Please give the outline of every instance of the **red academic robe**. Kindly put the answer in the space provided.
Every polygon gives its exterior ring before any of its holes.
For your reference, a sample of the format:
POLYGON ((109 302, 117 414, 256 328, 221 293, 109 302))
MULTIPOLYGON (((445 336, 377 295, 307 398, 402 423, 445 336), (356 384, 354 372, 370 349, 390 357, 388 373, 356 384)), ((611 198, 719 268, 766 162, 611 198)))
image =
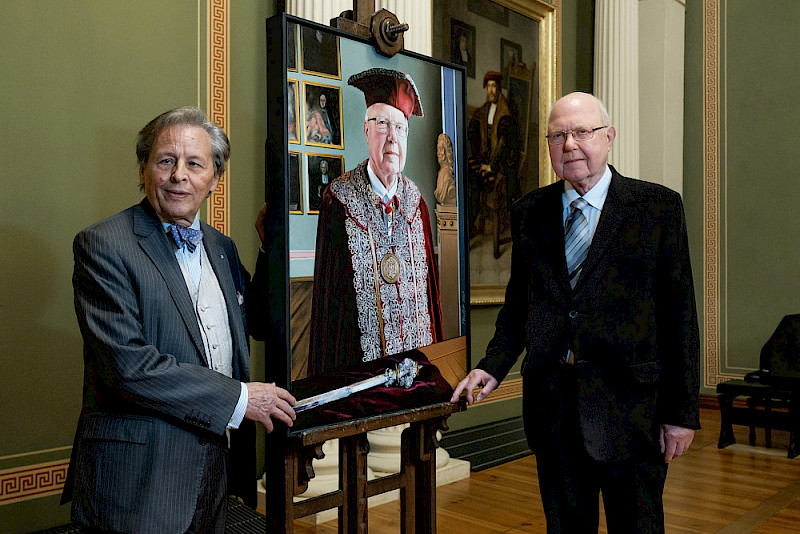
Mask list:
MULTIPOLYGON (((353 257, 353 238, 367 240, 368 225, 377 250, 381 249, 381 240, 382 208, 368 181, 366 161, 333 182, 323 193, 317 231, 308 371, 309 377, 363 361, 366 353, 374 355, 376 350, 366 331, 379 329, 377 325, 388 323, 385 328, 387 350, 378 349, 381 356, 415 348, 424 344, 412 346, 419 338, 435 343, 442 339, 437 263, 432 244, 430 219, 426 203, 413 183, 404 177, 398 187, 398 200, 395 206, 395 225, 408 225, 395 231, 392 235, 402 236, 407 229, 417 243, 424 243, 424 262, 427 266, 427 280, 422 284, 419 267, 415 272, 417 290, 414 298, 425 299, 429 320, 430 338, 427 331, 428 317, 421 322, 426 325, 419 337, 410 333, 413 327, 408 320, 403 324, 387 316, 387 308, 382 305, 383 314, 377 314, 377 305, 365 306, 363 302, 371 296, 364 288, 374 287, 374 261, 353 257), (356 278, 353 263, 366 266, 356 278), (362 307, 360 314, 356 288, 360 282, 363 288, 359 291, 362 307), (416 235, 418 229, 422 236, 416 235)), ((390 295, 399 302, 395 310, 414 305, 409 296, 410 271, 406 262, 400 279, 393 285, 380 278, 382 302, 390 295)), ((397 255, 402 258, 407 251, 402 251, 404 240, 398 239, 397 255)), ((413 251, 413 257, 420 259, 420 249, 413 251)), ((371 298, 376 299, 373 288, 371 298)))

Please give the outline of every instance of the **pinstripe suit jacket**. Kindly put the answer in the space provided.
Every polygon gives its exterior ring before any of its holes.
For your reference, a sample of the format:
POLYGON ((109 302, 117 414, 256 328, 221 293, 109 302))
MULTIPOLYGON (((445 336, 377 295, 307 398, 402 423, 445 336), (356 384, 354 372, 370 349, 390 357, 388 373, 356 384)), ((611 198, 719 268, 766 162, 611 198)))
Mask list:
MULTIPOLYGON (((240 395, 240 381, 249 381, 249 356, 245 307, 240 302, 250 277, 242 267, 233 241, 204 223, 204 245, 227 304, 233 349, 233 379, 208 369, 196 315, 172 245, 146 197, 140 204, 82 230, 75 238, 73 286, 76 312, 84 343, 84 377, 83 406, 74 444, 69 476, 62 501, 73 500, 72 515, 73 522, 121 532, 185 532, 192 518, 201 486, 203 460, 208 448, 224 442, 225 430, 240 395)), ((234 459, 249 458, 240 466, 251 471, 242 474, 245 488, 254 488, 254 426, 247 420, 232 441, 241 443, 245 450, 230 454, 234 459)))

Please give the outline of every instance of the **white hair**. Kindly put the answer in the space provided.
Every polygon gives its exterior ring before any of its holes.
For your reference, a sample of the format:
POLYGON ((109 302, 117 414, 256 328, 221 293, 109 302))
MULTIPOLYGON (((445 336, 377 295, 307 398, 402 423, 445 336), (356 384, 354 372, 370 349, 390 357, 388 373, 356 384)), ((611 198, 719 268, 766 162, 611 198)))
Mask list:
MULTIPOLYGON (((589 93, 576 92, 570 94, 582 94, 590 96, 594 99, 598 106, 598 111, 605 126, 611 125, 611 121, 606 107, 600 99, 589 93)), ((547 116, 547 124, 549 124, 553 109, 562 99, 570 95, 565 95, 565 96, 557 100, 550 107, 547 116)))

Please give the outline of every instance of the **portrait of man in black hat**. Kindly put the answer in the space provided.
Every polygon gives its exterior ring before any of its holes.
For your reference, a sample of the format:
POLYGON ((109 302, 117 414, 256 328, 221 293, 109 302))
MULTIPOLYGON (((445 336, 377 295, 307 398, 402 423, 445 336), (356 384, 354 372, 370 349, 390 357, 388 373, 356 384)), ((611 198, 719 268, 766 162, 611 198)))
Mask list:
MULTIPOLYGON (((483 86, 486 90, 486 102, 476 110, 469 122, 468 131, 469 152, 468 161, 468 176, 470 183, 470 191, 478 193, 470 196, 469 219, 472 237, 483 234, 488 216, 486 207, 488 195, 493 194, 499 216, 491 223, 501 227, 491 229, 502 233, 510 227, 509 207, 519 195, 517 173, 519 161, 519 136, 517 123, 511 111, 508 101, 502 92, 503 84, 503 75, 495 71, 487 71, 483 80, 483 86)), ((495 249, 495 258, 499 254, 495 249)))
POLYGON ((322 194, 317 231, 308 376, 319 375, 335 369, 436 343, 442 339, 437 263, 435 259, 428 208, 417 185, 403 173, 408 153, 409 117, 423 115, 419 94, 413 79, 407 73, 383 68, 372 68, 351 76, 347 83, 364 92, 366 107, 363 128, 369 156, 353 169, 331 182, 322 194))

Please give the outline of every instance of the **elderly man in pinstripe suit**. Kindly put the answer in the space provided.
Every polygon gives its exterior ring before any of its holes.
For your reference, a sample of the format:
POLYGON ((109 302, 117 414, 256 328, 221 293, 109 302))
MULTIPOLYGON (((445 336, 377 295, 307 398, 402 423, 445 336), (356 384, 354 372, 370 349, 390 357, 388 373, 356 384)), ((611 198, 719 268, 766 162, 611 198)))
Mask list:
MULTIPOLYGON (((271 432, 274 419, 292 425, 294 398, 286 391, 271 384, 249 382, 248 332, 258 339, 266 325, 258 318, 267 296, 263 289, 264 254, 260 254, 253 282, 241 264, 233 241, 199 220, 198 209, 216 187, 225 170, 230 151, 227 135, 198 108, 186 107, 165 112, 144 127, 137 138, 140 184, 146 196, 141 203, 81 231, 75 238, 73 281, 76 313, 84 341, 85 374, 82 409, 63 500, 72 500, 72 520, 90 531, 158 533, 224 532, 228 492, 241 496, 254 505, 255 480, 254 421, 260 421, 271 432)), ((263 209, 256 224, 263 231, 263 209)))

